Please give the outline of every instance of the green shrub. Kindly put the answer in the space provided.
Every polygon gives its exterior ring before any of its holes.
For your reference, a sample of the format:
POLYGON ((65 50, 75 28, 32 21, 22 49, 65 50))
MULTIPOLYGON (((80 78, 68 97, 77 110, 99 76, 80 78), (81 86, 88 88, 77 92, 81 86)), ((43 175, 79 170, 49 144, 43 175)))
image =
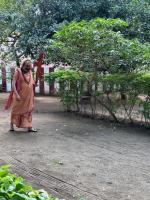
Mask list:
POLYGON ((46 191, 42 190, 37 190, 33 189, 31 185, 27 184, 23 179, 24 178, 19 177, 14 174, 10 173, 9 168, 9 166, 1 166, 0 169, 0 200, 56 200, 56 199, 58 200, 58 198, 54 198, 47 193, 46 191))
POLYGON ((95 108, 99 109, 99 107, 104 108, 115 121, 118 121, 119 119, 116 114, 118 114, 118 116, 122 109, 125 114, 121 117, 124 119, 126 118, 132 122, 134 117, 133 112, 136 106, 136 111, 141 115, 141 119, 144 118, 144 122, 150 122, 150 74, 142 73, 135 73, 113 74, 103 75, 97 74, 95 77, 94 74, 80 71, 70 70, 62 70, 55 72, 51 73, 45 77, 46 81, 57 81, 59 84, 59 89, 58 96, 60 97, 61 101, 67 110, 70 110, 75 107, 77 111, 82 110, 80 103, 83 96, 90 96, 90 102, 89 102, 91 109, 95 108))

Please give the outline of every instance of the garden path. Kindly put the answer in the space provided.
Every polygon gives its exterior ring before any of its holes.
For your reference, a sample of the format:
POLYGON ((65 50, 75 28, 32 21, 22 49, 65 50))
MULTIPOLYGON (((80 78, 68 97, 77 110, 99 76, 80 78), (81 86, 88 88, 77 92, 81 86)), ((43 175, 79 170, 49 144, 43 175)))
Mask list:
POLYGON ((148 130, 133 127, 119 126, 114 127, 113 124, 81 117, 72 113, 64 113, 62 108, 57 98, 53 97, 36 97, 36 108, 33 116, 34 122, 34 126, 38 128, 38 133, 27 133, 23 130, 12 133, 8 132, 9 118, 9 113, 2 110, 3 102, 7 95, 5 94, 0 94, 0 164, 9 163, 12 165, 12 171, 22 176, 36 188, 43 188, 53 195, 68 200, 79 200, 81 196, 89 200, 150 200, 150 134, 148 130))

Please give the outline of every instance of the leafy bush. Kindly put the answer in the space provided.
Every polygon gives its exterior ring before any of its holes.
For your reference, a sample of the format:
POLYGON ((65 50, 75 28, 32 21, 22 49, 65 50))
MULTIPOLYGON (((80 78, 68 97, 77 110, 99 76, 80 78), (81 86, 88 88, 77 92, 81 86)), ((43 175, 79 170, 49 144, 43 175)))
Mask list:
POLYGON ((49 57, 54 61, 61 61, 66 62, 70 65, 75 69, 79 69, 82 71, 94 72, 105 73, 114 73, 131 72, 135 71, 142 70, 149 66, 150 60, 149 56, 150 48, 149 44, 143 44, 136 40, 130 40, 124 37, 119 30, 125 29, 128 25, 126 22, 119 19, 109 19, 97 18, 89 21, 73 22, 62 27, 54 36, 49 47, 49 57))
POLYGON ((45 76, 45 80, 48 82, 58 81, 57 82, 59 83, 59 90, 58 94, 60 97, 62 103, 67 111, 71 110, 71 107, 76 105, 79 110, 79 106, 78 104, 79 99, 82 94, 82 82, 84 82, 89 79, 89 74, 84 72, 72 70, 61 70, 56 72, 55 72, 45 76))
POLYGON ((133 113, 136 119, 140 117, 135 116, 135 111, 139 112, 142 120, 144 117, 145 122, 149 122, 149 89, 150 83, 148 74, 143 74, 149 69, 150 63, 150 56, 149 58, 150 46, 148 43, 143 44, 136 39, 130 40, 123 36, 120 31, 122 31, 129 26, 126 22, 119 19, 109 19, 98 18, 88 21, 83 20, 79 22, 74 21, 62 27, 54 36, 49 47, 49 57, 54 61, 62 61, 68 63, 74 71, 60 71, 52 74, 46 78, 48 80, 53 79, 57 79, 60 84, 59 96, 68 111, 75 108, 78 111, 82 110, 83 100, 88 106, 88 111, 91 110, 92 114, 96 115, 96 111, 101 112, 101 115, 110 115, 116 122, 120 118, 127 119, 133 122, 133 113))
POLYGON ((47 192, 43 190, 36 190, 32 188, 32 186, 27 184, 23 179, 24 178, 19 177, 14 174, 10 173, 9 168, 9 166, 1 166, 0 169, 0 200, 37 200, 58 200, 58 198, 54 198, 51 196, 49 196, 47 192))
MULTIPOLYGON (((97 74, 96 79, 93 73, 89 73, 80 71, 70 70, 59 70, 61 71, 54 72, 50 74, 45 77, 46 81, 57 81, 59 84, 59 90, 58 94, 66 109, 71 110, 76 108, 77 111, 82 111, 82 106, 86 106, 81 103, 84 98, 89 99, 89 104, 93 114, 93 109, 100 110, 98 109, 104 110, 116 121, 120 120, 120 116, 123 119, 127 119, 131 121, 135 120, 135 112, 138 113, 138 119, 140 115, 141 120, 143 119, 145 123, 150 122, 150 74, 142 73, 113 74, 105 75, 97 74)), ((101 112, 101 116, 105 113, 101 112)))

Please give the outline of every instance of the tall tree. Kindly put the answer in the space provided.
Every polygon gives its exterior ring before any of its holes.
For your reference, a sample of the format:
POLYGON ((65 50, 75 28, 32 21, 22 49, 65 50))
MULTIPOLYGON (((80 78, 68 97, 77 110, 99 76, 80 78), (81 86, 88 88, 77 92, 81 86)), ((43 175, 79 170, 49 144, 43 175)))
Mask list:
POLYGON ((98 17, 111 18, 120 18, 128 21, 129 27, 123 32, 128 37, 138 37, 142 41, 148 41, 149 43, 150 38, 149 29, 149 17, 150 19, 149 7, 150 5, 149 0, 127 0, 123 1, 117 0, 77 0, 6 0, 8 1, 2 0, 0 2, 0 43, 7 44, 17 59, 22 55, 30 55, 35 58, 37 53, 47 48, 48 38, 51 38, 52 36, 58 29, 61 24, 74 20, 79 21, 83 19, 89 20, 98 17))
POLYGON ((149 42, 150 42, 150 1, 148 0, 126 0, 122 1, 118 0, 112 0, 110 9, 109 13, 111 14, 109 16, 113 18, 120 18, 127 21, 130 26, 129 27, 126 31, 126 33, 130 38, 134 38, 137 37, 142 42, 146 41, 149 42))

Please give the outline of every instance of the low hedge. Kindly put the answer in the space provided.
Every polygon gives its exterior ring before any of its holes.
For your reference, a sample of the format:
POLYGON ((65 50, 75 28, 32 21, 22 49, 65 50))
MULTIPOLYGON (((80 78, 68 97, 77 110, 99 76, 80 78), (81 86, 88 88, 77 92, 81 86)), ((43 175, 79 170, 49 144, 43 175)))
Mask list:
MULTIPOLYGON (((128 120, 132 122, 137 119, 134 114, 138 115, 138 120, 143 123, 150 123, 150 74, 146 73, 135 73, 113 74, 106 74, 90 73, 81 71, 69 70, 60 70, 55 72, 48 74, 44 77, 47 82, 55 81, 59 83, 59 87, 58 94, 66 110, 71 110, 76 109, 76 111, 81 111, 83 104, 81 103, 84 96, 90 96, 89 100, 88 113, 90 108, 92 115, 96 115, 100 108, 104 112, 100 112, 100 115, 108 115, 116 121, 124 120, 128 120)), ((85 111, 85 104, 84 109, 85 111)))

